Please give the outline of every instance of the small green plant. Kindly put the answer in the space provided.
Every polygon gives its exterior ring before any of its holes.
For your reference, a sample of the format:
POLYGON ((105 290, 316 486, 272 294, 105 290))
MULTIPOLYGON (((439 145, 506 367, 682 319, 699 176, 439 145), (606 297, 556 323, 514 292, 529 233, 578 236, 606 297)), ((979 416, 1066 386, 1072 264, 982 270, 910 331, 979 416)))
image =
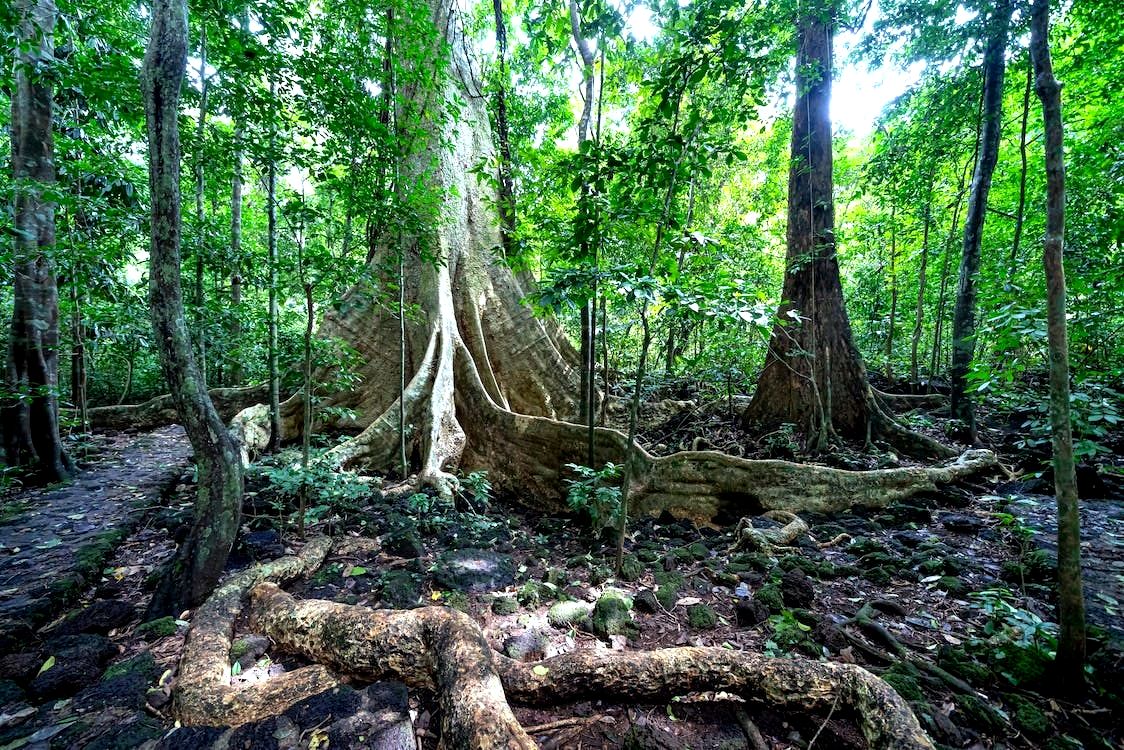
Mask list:
POLYGON ((288 524, 295 524, 301 491, 307 493, 304 523, 306 527, 333 516, 343 517, 357 513, 372 493, 370 482, 354 473, 337 471, 318 461, 321 451, 317 451, 307 469, 302 469, 297 458, 290 451, 279 454, 275 463, 257 465, 251 469, 251 473, 265 479, 267 484, 267 495, 274 510, 288 524))
POLYGON ((769 617, 769 623, 772 630, 772 636, 765 642, 765 653, 770 656, 785 655, 800 646, 806 639, 811 628, 798 620, 790 609, 785 609, 782 613, 769 617))
POLYGON ((1017 601, 1013 593, 1008 589, 1000 587, 969 593, 972 600, 971 605, 987 616, 983 631, 985 635, 1004 639, 1019 646, 1033 648, 1051 652, 1056 647, 1057 625, 1044 620, 1039 616, 1017 605, 1017 601))
POLYGON ((602 529, 616 525, 620 511, 621 499, 621 488, 615 482, 620 476, 620 466, 609 461, 600 470, 577 464, 566 464, 567 468, 576 474, 578 478, 565 480, 568 486, 567 503, 571 509, 588 517, 591 526, 596 529, 602 529))
POLYGON ((490 505, 493 498, 493 489, 485 471, 480 470, 471 472, 460 479, 459 496, 475 513, 482 508, 486 508, 490 505))

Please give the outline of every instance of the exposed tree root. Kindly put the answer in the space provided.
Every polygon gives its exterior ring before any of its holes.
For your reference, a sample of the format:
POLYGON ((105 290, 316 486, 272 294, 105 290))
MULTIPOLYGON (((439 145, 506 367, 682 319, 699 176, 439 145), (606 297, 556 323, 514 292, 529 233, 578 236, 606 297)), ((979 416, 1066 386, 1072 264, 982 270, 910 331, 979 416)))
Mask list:
MULTIPOLYGON (((94 407, 87 410, 91 428, 97 430, 123 430, 128 429, 147 430, 177 422, 179 418, 170 394, 163 394, 140 404, 94 407)), ((263 400, 267 395, 267 387, 263 385, 232 388, 213 388, 208 391, 217 410, 224 421, 228 421, 241 411, 263 400)))
POLYGON ((949 399, 948 395, 938 393, 922 394, 898 394, 888 393, 872 388, 874 395, 889 407, 895 410, 930 409, 947 408, 949 404, 949 399))
POLYGON ((734 551, 762 552, 770 555, 775 547, 791 545, 795 540, 808 532, 808 524, 793 513, 784 511, 772 511, 763 515, 786 525, 779 528, 758 529, 754 526, 752 517, 743 517, 736 525, 734 551))
POLYGON ((184 725, 235 725, 278 714, 297 702, 336 686, 337 680, 322 666, 304 667, 274 678, 263 684, 237 688, 231 686, 231 663, 229 658, 235 621, 242 609, 246 594, 252 587, 264 581, 289 581, 314 571, 321 565, 331 546, 330 538, 320 537, 309 541, 297 556, 288 556, 241 571, 223 583, 195 613, 181 659, 174 692, 174 709, 177 717, 184 725))
POLYGON ((537 746, 512 714, 508 701, 528 705, 552 705, 580 700, 603 699, 615 702, 661 703, 692 692, 728 691, 750 700, 792 710, 827 710, 837 701, 851 708, 872 748, 920 750, 933 747, 906 703, 885 683, 856 665, 772 658, 721 648, 671 648, 648 652, 578 651, 531 664, 517 662, 492 652, 474 620, 451 608, 428 607, 407 611, 387 611, 315 600, 298 601, 273 584, 265 583, 253 588, 251 614, 253 626, 283 647, 346 674, 368 680, 391 677, 435 692, 442 708, 442 746, 449 748, 533 748, 537 746))

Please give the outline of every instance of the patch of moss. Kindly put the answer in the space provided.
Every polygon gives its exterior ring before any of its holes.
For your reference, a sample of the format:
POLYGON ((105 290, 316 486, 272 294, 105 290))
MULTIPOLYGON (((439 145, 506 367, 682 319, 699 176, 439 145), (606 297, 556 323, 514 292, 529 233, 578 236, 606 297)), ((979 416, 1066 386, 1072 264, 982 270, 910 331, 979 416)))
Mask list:
POLYGON ((710 551, 704 543, 700 542, 694 542, 686 548, 693 559, 698 560, 703 560, 709 557, 710 551))
POLYGON ((547 570, 543 577, 543 581, 558 586, 564 586, 568 581, 568 577, 564 571, 558 568, 552 567, 547 570))
POLYGON ((868 569, 862 572, 862 576, 867 580, 876 585, 883 586, 889 584, 892 578, 892 573, 890 569, 884 566, 876 566, 868 569))
POLYGON ((556 628, 563 629, 577 626, 588 618, 592 610, 591 605, 585 602, 571 601, 557 602, 548 610, 547 617, 549 623, 556 628))
POLYGON ((598 599, 593 609, 591 617, 591 626, 594 633, 603 636, 627 634, 635 630, 630 613, 634 603, 631 598, 619 591, 610 590, 603 593, 598 599))
POLYGON ((963 717, 965 722, 971 726, 989 731, 997 731, 1003 729, 1004 721, 1002 717, 991 705, 974 695, 957 693, 953 697, 957 710, 963 717))
POLYGON ((621 580, 632 582, 639 580, 643 574, 644 570, 644 566, 637 557, 630 555, 622 559, 620 574, 621 580))
POLYGON ((90 542, 82 546, 74 553, 75 571, 87 579, 100 572, 105 562, 113 551, 127 535, 123 529, 112 529, 98 535, 90 542))
POLYGON ((613 572, 611 568, 605 565, 599 565, 594 567, 590 570, 589 577, 590 583, 596 585, 604 582, 612 578, 613 572))
POLYGON ((146 682, 152 681, 159 671, 152 654, 146 650, 135 656, 118 662, 109 666, 103 674, 101 679, 105 681, 132 674, 139 674, 143 676, 146 682))
POLYGON ((877 552, 886 553, 887 549, 882 543, 874 539, 867 537, 860 537, 855 539, 847 546, 846 551, 855 556, 859 557, 877 552))
POLYGON ((800 569, 809 576, 818 577, 820 570, 820 563, 800 555, 791 554, 783 557, 778 561, 778 565, 781 569, 786 571, 794 569, 800 569))
POLYGON ((908 673, 912 670, 903 667, 902 663, 896 663, 881 675, 882 679, 893 687, 902 698, 910 702, 920 702, 924 701, 924 695, 915 675, 908 673))
POLYGON ((178 628, 174 617, 170 616, 166 616, 158 619, 143 623, 136 628, 134 632, 139 637, 148 642, 173 635, 177 632, 178 628))
POLYGON ((678 598, 678 595, 684 580, 682 575, 676 572, 660 571, 656 571, 654 575, 655 581, 657 585, 656 596, 661 605, 666 609, 673 607, 678 598))
POLYGON ((691 628, 699 630, 711 629, 716 626, 718 618, 716 613, 713 608, 705 604, 698 604, 687 607, 688 623, 691 628))
POLYGON ((968 587, 960 578, 952 576, 944 576, 936 582, 936 587, 942 590, 953 596, 962 596, 968 591, 968 587))
POLYGON ((526 607, 535 607, 544 599, 543 592, 547 589, 536 582, 531 581, 524 584, 517 592, 515 597, 518 603, 526 607))
POLYGON ((989 651, 993 664, 994 669, 1004 676, 1012 684, 1026 687, 1039 684, 1047 672, 1051 661, 1043 650, 1028 646, 1020 646, 1016 644, 1005 644, 1003 648, 989 651))
POLYGON ((754 594, 753 598, 765 606, 771 614, 776 614, 781 612, 785 609, 780 586, 773 583, 769 583, 759 588, 754 594))
POLYGON ((468 613, 469 607, 469 602, 468 597, 464 592, 454 590, 446 593, 442 599, 445 605, 462 612, 468 613))
POLYGON ((1032 702, 1020 695, 1012 695, 1007 697, 1007 701, 1013 709, 1012 713, 1014 722, 1017 727, 1028 734, 1034 736, 1043 736, 1050 728, 1050 722, 1045 713, 1032 702))
POLYGON ((496 596, 492 601, 491 606, 491 610, 494 614, 501 615, 508 615, 513 614, 519 609, 519 603, 515 597, 507 596, 496 596))
POLYGON ((976 661, 962 649, 956 649, 948 648, 941 651, 938 660, 938 665, 952 674, 961 678, 974 685, 980 686, 989 683, 991 676, 991 670, 976 661))
POLYGON ((774 562, 771 557, 763 553, 755 552, 749 553, 741 553, 732 557, 730 562, 727 566, 728 569, 737 572, 746 572, 750 570, 756 570, 762 572, 766 572, 773 566, 774 562))

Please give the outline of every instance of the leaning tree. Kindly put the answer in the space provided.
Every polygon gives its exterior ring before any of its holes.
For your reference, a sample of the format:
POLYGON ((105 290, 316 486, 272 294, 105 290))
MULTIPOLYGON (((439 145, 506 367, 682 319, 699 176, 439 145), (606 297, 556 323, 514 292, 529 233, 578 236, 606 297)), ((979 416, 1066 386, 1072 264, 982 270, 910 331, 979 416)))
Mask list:
POLYGON ((833 32, 839 5, 835 0, 822 0, 804 5, 797 20, 796 97, 793 119, 788 194, 787 255, 781 307, 769 344, 765 365, 750 403, 742 415, 746 427, 774 427, 785 423, 797 425, 807 436, 809 447, 820 451, 835 437, 866 442, 879 436, 906 453, 944 457, 952 454, 947 447, 901 427, 888 412, 882 398, 869 385, 864 363, 854 342, 842 292, 834 229, 832 130, 829 109, 831 90, 833 32))
MULTIPOLYGON (((529 289, 503 262, 492 181, 477 179, 476 167, 494 162, 486 101, 477 91, 460 26, 444 1, 432 17, 442 19, 428 65, 440 64, 442 75, 415 76, 417 81, 438 81, 436 91, 404 86, 397 105, 424 113, 425 142, 401 168, 406 185, 424 179, 440 197, 436 217, 411 237, 396 237, 371 257, 368 275, 394 283, 401 272, 405 309, 418 311, 402 324, 395 305, 369 284, 357 284, 324 320, 320 332, 346 340, 359 354, 357 386, 318 394, 316 429, 341 429, 354 434, 324 458, 345 469, 394 472, 399 465, 402 415, 409 460, 419 483, 450 490, 453 468, 489 470, 493 483, 517 497, 542 503, 561 503, 564 466, 588 461, 586 428, 576 422, 579 356, 554 320, 537 318, 521 301, 529 289)), ((696 518, 711 518, 723 511, 734 516, 770 509, 834 510, 857 505, 882 505, 994 463, 990 452, 975 451, 946 466, 853 472, 774 461, 751 461, 715 452, 686 452, 655 458, 641 449, 635 452, 632 491, 635 513, 669 511, 696 518)), ((268 408, 256 405, 236 416, 232 426, 249 454, 266 448, 270 435, 268 408)), ((615 430, 598 429, 593 440, 597 462, 623 460, 627 439, 615 430)), ((302 430, 303 404, 299 393, 282 405, 282 438, 295 439, 302 430)), ((851 358, 834 355, 832 369, 850 365, 855 379, 863 377, 862 365, 848 335, 838 344, 851 358)), ((816 264, 834 272, 836 308, 832 322, 845 322, 833 253, 816 264)), ((864 399, 871 414, 881 415, 863 380, 852 388, 854 399, 864 399)), ((810 43, 827 44, 829 31, 823 23, 807 31, 810 43)), ((884 417, 874 422, 881 431, 896 434, 893 421, 884 417)), ((826 118, 826 90, 814 110, 826 118)), ((326 372, 316 382, 333 382, 326 372)), ((849 395, 838 388, 837 401, 849 395)))

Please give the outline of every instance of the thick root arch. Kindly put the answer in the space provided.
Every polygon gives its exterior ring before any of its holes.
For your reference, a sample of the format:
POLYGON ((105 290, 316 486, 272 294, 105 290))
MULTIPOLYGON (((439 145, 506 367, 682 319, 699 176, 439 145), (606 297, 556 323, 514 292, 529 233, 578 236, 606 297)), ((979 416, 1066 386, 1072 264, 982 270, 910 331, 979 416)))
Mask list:
POLYGON ((477 624, 465 614, 447 608, 429 607, 407 611, 384 611, 317 600, 298 601, 273 584, 263 583, 253 589, 251 615, 254 626, 287 650, 294 651, 345 674, 367 680, 391 678, 436 692, 442 711, 442 746, 450 748, 533 748, 537 746, 515 718, 507 701, 529 705, 548 705, 597 698, 618 702, 659 703, 693 692, 726 691, 754 701, 791 710, 827 710, 837 703, 852 708, 871 747, 889 750, 930 750, 933 746, 906 703, 883 681, 855 665, 772 658, 720 648, 691 647, 642 652, 584 651, 561 655, 533 664, 515 662, 492 652, 477 624))

